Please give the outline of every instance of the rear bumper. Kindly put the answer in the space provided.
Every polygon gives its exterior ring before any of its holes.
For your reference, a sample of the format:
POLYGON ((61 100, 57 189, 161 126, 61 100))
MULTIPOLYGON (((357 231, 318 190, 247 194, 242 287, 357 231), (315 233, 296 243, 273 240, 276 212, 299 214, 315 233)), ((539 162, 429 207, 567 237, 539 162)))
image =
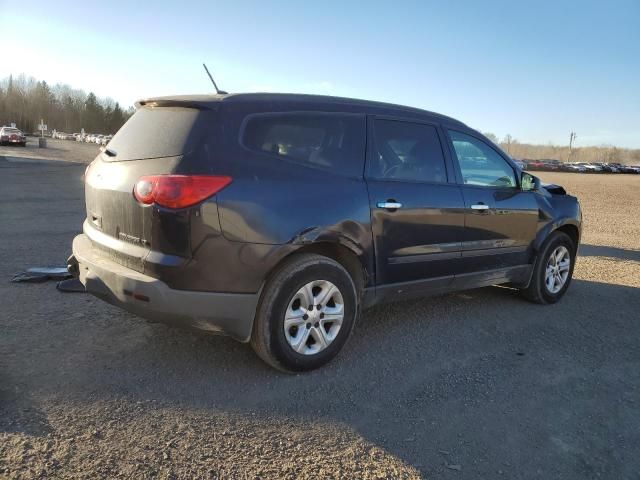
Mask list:
POLYGON ((96 253, 89 238, 84 233, 75 237, 73 244, 73 255, 78 264, 77 274, 88 292, 107 302, 147 319, 208 332, 228 335, 239 341, 246 342, 250 339, 253 322, 259 298, 259 293, 251 294, 219 293, 175 290, 161 281, 125 267, 96 253))

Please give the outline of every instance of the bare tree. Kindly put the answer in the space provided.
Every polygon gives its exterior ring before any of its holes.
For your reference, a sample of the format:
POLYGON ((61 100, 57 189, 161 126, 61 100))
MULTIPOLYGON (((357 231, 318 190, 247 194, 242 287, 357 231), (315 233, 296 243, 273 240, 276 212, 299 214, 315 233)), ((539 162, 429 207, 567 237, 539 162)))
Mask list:
POLYGON ((12 75, 0 81, 0 126, 14 123, 23 130, 29 132, 35 131, 40 119, 44 119, 51 130, 55 129, 68 132, 78 132, 83 128, 90 132, 115 133, 134 111, 131 107, 125 110, 110 98, 98 98, 91 92, 88 96, 84 91, 60 84, 49 86, 46 82, 22 75, 15 77, 12 75))
POLYGON ((514 144, 518 142, 510 135, 512 134, 507 134, 503 140, 502 144, 507 151, 508 155, 512 155, 511 148, 512 144, 514 144))
POLYGON ((497 136, 493 133, 489 132, 484 132, 485 137, 486 137, 493 142, 493 143, 498 144, 499 141, 497 136))
POLYGON ((571 159, 573 147, 573 143, 577 136, 575 132, 571 132, 570 135, 569 149, 569 153, 567 159, 567 161, 570 161, 571 159))

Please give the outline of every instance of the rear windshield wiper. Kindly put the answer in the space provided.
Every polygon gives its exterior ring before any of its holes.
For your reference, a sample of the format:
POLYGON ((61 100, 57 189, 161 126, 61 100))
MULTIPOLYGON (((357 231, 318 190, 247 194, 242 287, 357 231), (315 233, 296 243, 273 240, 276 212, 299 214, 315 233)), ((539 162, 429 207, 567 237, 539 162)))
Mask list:
POLYGON ((110 157, 115 157, 117 154, 118 153, 114 150, 107 147, 103 147, 102 150, 103 153, 110 157))

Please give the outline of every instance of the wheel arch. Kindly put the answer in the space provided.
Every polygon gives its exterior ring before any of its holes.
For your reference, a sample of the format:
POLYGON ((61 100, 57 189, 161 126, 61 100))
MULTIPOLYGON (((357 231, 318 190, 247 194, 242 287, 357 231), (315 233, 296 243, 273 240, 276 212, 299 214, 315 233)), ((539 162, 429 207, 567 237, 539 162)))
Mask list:
POLYGON ((278 261, 269 272, 266 277, 265 284, 281 266, 292 258, 302 254, 316 254, 324 256, 333 260, 340 264, 349 273, 355 284, 359 296, 370 281, 370 273, 367 268, 362 259, 362 252, 348 247, 341 242, 322 240, 302 245, 292 251, 278 261))
POLYGON ((580 236, 580 232, 577 226, 570 223, 565 223, 557 228, 551 232, 559 231, 564 233, 568 235, 572 241, 576 250, 576 252, 579 244, 580 236))
POLYGON ((541 230, 537 236, 535 243, 535 250, 537 254, 541 249, 547 240, 554 232, 559 231, 568 235, 572 241, 577 252, 577 250, 580 240, 580 228, 578 222, 574 219, 566 218, 548 224, 541 230))

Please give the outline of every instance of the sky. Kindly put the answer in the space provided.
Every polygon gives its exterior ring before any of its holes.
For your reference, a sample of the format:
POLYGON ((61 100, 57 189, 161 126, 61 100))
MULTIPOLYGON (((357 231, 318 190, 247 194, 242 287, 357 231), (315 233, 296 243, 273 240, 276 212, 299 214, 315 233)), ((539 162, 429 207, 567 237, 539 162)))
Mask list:
POLYGON ((54 84, 60 82, 113 99, 127 106, 147 96, 212 92, 212 86, 201 65, 206 62, 220 88, 232 92, 268 91, 324 94, 368 99, 408 105, 450 115, 483 132, 491 132, 502 138, 508 133, 520 142, 567 144, 571 130, 577 133, 576 146, 611 144, 621 147, 640 148, 640 0, 515 2, 511 1, 296 1, 142 1, 78 2, 32 0, 26 9, 11 0, 0 0, 0 36, 3 52, 17 52, 0 61, 0 78, 23 73, 54 84))

